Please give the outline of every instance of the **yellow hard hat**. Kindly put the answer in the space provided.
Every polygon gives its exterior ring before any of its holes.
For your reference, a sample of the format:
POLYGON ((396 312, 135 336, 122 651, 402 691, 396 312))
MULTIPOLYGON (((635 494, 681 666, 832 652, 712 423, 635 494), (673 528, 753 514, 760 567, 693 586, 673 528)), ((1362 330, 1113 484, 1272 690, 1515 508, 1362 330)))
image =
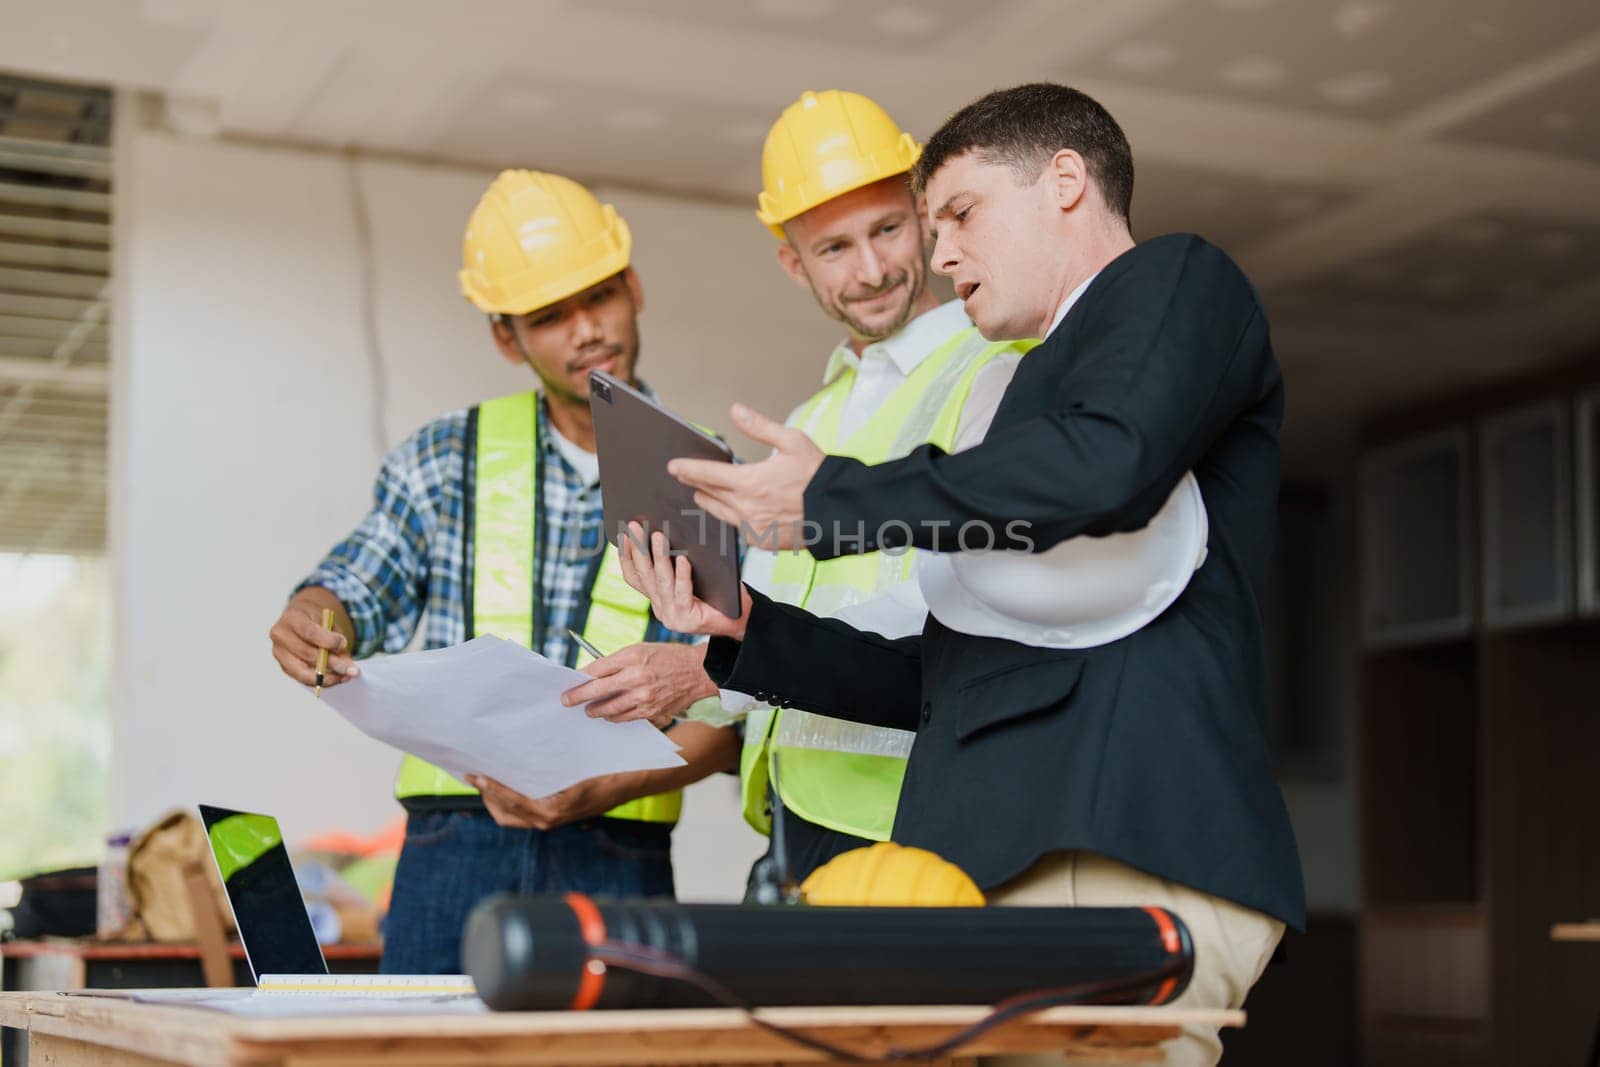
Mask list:
POLYGON ((920 906, 935 907, 984 906, 983 893, 963 870, 929 851, 885 842, 843 853, 813 872, 800 887, 806 904, 829 906, 920 906))
POLYGON ((769 130, 764 146, 762 163, 764 190, 759 194, 757 217, 780 238, 784 238, 783 223, 829 200, 863 186, 910 170, 920 156, 921 146, 874 101, 859 94, 835 89, 819 93, 808 91, 786 109, 769 130))
POLYGON ((602 204, 585 187, 560 175, 524 170, 506 170, 494 180, 470 216, 463 243, 463 267, 459 275, 462 293, 484 313, 522 314, 553 304, 625 269, 630 263, 631 235, 627 225, 610 204, 602 204))

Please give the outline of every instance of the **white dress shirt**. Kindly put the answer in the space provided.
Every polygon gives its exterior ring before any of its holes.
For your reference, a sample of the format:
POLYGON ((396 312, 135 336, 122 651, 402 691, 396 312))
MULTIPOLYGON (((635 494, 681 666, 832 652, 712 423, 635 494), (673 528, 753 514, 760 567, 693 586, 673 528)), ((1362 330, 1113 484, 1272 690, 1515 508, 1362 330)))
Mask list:
MULTIPOLYGON (((847 343, 842 343, 831 353, 824 376, 824 385, 832 381, 847 367, 856 368, 856 377, 841 412, 839 432, 842 441, 858 430, 928 356, 960 329, 972 325, 958 300, 953 300, 919 316, 890 338, 867 345, 858 357, 847 343)), ((959 419, 951 451, 964 451, 982 441, 1021 357, 1011 352, 991 360, 975 376, 959 419)), ((1058 307, 1046 336, 1053 332, 1098 275, 1097 271, 1074 289, 1058 307)))
MULTIPOLYGON (((822 379, 826 386, 848 368, 855 369, 855 378, 841 410, 838 439, 845 440, 858 431, 927 358, 956 333, 973 325, 958 300, 953 300, 915 317, 893 336, 867 345, 858 356, 847 343, 841 342, 831 354, 822 379)), ((975 375, 958 426, 952 449, 959 451, 979 442, 1014 372, 1019 357, 1009 353, 991 360, 975 375), (982 424, 974 430, 975 421, 982 424)))
POLYGON ((1047 338, 1059 325, 1084 292, 1101 272, 1097 271, 1076 287, 1063 301, 1056 312, 1049 328, 1046 333, 1047 338))

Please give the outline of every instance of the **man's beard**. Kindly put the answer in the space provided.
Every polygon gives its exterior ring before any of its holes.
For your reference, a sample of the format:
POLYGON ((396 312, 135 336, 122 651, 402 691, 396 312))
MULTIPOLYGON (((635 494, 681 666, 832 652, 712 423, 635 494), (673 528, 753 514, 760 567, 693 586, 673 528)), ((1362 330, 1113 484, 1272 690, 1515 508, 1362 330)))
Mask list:
POLYGON ((899 332, 911 318, 911 312, 926 283, 926 273, 919 271, 907 271, 881 288, 878 295, 898 287, 904 288, 903 302, 892 319, 881 325, 869 325, 850 313, 851 304, 865 302, 858 298, 847 301, 841 299, 833 309, 834 313, 854 334, 871 342, 881 341, 899 332))

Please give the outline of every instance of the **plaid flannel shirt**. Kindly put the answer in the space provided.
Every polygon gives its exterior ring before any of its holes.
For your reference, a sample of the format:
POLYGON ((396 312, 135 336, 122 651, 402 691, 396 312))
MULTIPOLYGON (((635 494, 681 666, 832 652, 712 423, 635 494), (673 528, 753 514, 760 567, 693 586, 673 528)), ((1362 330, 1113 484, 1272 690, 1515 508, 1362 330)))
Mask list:
MULTIPOLYGON (((462 580, 468 536, 464 527, 466 474, 473 444, 468 438, 468 411, 458 410, 431 421, 385 456, 374 487, 374 506, 355 531, 338 543, 297 589, 314 584, 331 590, 345 606, 356 632, 355 654, 359 659, 380 651, 396 653, 408 646, 420 621, 424 628, 424 648, 435 649, 465 641, 468 606, 462 580)), ((539 651, 553 661, 573 666, 579 650, 567 633, 588 597, 587 574, 603 537, 603 509, 599 484, 587 485, 555 445, 541 397, 539 452, 544 468, 544 508, 536 523, 542 551, 540 590, 544 616, 544 645, 539 651)), ((668 630, 652 616, 644 640, 690 643, 700 639, 668 630)))

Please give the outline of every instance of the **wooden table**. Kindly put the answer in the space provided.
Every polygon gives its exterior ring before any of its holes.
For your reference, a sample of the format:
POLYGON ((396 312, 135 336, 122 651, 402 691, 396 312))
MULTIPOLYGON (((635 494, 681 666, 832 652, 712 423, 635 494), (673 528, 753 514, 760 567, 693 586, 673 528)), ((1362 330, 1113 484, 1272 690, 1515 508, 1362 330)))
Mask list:
MULTIPOLYGON (((0 1025, 26 1031, 32 1067, 151 1067, 160 1063, 195 1067, 421 1067, 432 1064, 518 1065, 761 1064, 826 1062, 826 1056, 755 1028, 739 1011, 719 1009, 349 1017, 333 1019, 243 1019, 208 1010, 44 993, 0 994, 0 1025)), ((1180 1023, 1242 1026, 1243 1012, 1165 1008, 1059 1007, 996 1029, 959 1051, 962 1056, 1008 1052, 1069 1050, 1103 1059, 1159 1060, 1160 1042, 1174 1035, 1180 1023)), ((846 1046, 875 1059, 891 1048, 929 1044, 982 1017, 987 1009, 975 1007, 768 1008, 763 1017, 846 1046)))
MULTIPOLYGON (((0 990, 26 991, 92 988, 138 988, 185 987, 203 984, 200 947, 193 943, 121 942, 71 938, 47 938, 0 943, 0 958, 4 958, 4 970, 0 974, 0 990)), ((331 971, 338 973, 376 973, 381 955, 381 943, 325 945, 322 950, 331 971)), ((240 943, 229 944, 235 985, 252 985, 240 943)))
MULTIPOLYGON (((24 991, 190 987, 205 984, 201 947, 193 943, 151 943, 100 941, 95 939, 49 938, 0 943, 0 990, 24 991)), ((335 973, 372 973, 378 970, 382 949, 379 943, 323 946, 329 969, 335 973)), ((20 1067, 25 1057, 16 1030, 0 1029, 0 1065, 20 1067)), ((236 941, 229 946, 232 985, 253 985, 241 947, 236 941)))

